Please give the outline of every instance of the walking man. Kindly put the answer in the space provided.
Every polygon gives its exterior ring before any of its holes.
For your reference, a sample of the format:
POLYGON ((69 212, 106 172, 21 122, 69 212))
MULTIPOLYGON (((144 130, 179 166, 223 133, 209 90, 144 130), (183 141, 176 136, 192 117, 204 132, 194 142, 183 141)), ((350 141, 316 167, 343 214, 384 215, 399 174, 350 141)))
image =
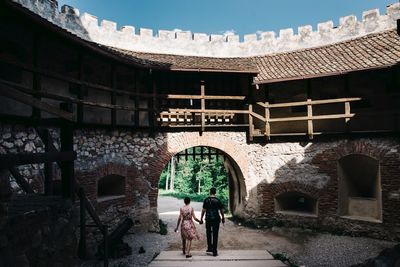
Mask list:
POLYGON ((203 207, 201 215, 200 223, 202 224, 204 215, 205 214, 206 225, 207 247, 207 252, 213 253, 213 257, 218 255, 217 249, 218 243, 218 235, 220 222, 225 223, 224 213, 223 210, 223 206, 220 200, 216 196, 216 188, 212 187, 210 190, 210 196, 205 199, 203 203, 203 207))

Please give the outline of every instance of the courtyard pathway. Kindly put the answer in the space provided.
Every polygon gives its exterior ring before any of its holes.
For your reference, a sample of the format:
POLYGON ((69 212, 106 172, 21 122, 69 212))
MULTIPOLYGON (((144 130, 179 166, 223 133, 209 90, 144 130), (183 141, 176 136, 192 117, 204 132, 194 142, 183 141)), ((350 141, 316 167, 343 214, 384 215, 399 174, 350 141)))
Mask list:
MULTIPOLYGON (((225 225, 220 228, 219 251, 221 256, 224 251, 241 250, 255 250, 283 254, 295 261, 300 265, 313 266, 350 266, 354 264, 360 263, 369 258, 374 257, 385 248, 394 246, 396 243, 368 238, 332 235, 325 233, 317 233, 313 231, 294 228, 288 228, 274 227, 271 229, 253 229, 236 224, 227 219, 225 225)), ((171 197, 164 197, 160 196, 158 204, 159 216, 168 226, 168 246, 164 249, 167 251, 181 251, 181 245, 180 233, 174 233, 179 212, 179 208, 183 205, 183 200, 179 200, 171 197)), ((205 253, 206 245, 205 226, 196 224, 201 240, 193 242, 192 249, 198 253, 199 257, 205 253)), ((191 206, 195 209, 197 217, 200 217, 202 203, 192 202, 191 206)))

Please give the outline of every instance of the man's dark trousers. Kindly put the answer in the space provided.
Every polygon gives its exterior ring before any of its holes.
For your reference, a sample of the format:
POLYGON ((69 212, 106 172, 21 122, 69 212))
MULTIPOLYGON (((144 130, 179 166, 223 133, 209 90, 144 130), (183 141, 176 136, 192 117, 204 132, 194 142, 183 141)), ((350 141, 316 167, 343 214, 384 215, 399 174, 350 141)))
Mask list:
POLYGON ((207 251, 211 251, 215 254, 217 253, 218 239, 218 234, 219 230, 220 220, 206 220, 206 227, 207 243, 208 247, 207 251))

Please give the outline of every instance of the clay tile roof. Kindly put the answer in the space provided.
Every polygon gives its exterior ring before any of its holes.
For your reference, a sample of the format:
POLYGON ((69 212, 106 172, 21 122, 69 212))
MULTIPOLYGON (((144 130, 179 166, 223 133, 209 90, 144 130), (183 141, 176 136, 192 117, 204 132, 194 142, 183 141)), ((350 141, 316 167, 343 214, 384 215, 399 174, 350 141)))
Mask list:
POLYGON ((255 63, 249 58, 218 58, 194 56, 173 55, 167 54, 161 54, 138 52, 130 51, 112 47, 106 47, 109 51, 130 60, 135 60, 142 65, 146 65, 150 68, 162 68, 171 70, 188 71, 208 71, 213 72, 215 71, 222 72, 258 73, 259 72, 255 63))
POLYGON ((255 80, 256 83, 268 83, 280 81, 301 79, 346 73, 354 71, 389 67, 400 63, 400 39, 395 30, 390 30, 383 32, 367 35, 359 38, 330 45, 287 52, 254 57, 252 59, 257 66, 259 73, 255 80))

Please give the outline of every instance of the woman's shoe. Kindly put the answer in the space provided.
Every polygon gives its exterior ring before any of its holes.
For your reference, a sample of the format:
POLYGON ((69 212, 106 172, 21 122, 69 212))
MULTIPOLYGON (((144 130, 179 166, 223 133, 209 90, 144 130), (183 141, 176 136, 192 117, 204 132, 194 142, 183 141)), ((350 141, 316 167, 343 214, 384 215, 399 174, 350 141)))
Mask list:
POLYGON ((193 255, 190 254, 186 255, 186 258, 191 258, 192 256, 193 255))

